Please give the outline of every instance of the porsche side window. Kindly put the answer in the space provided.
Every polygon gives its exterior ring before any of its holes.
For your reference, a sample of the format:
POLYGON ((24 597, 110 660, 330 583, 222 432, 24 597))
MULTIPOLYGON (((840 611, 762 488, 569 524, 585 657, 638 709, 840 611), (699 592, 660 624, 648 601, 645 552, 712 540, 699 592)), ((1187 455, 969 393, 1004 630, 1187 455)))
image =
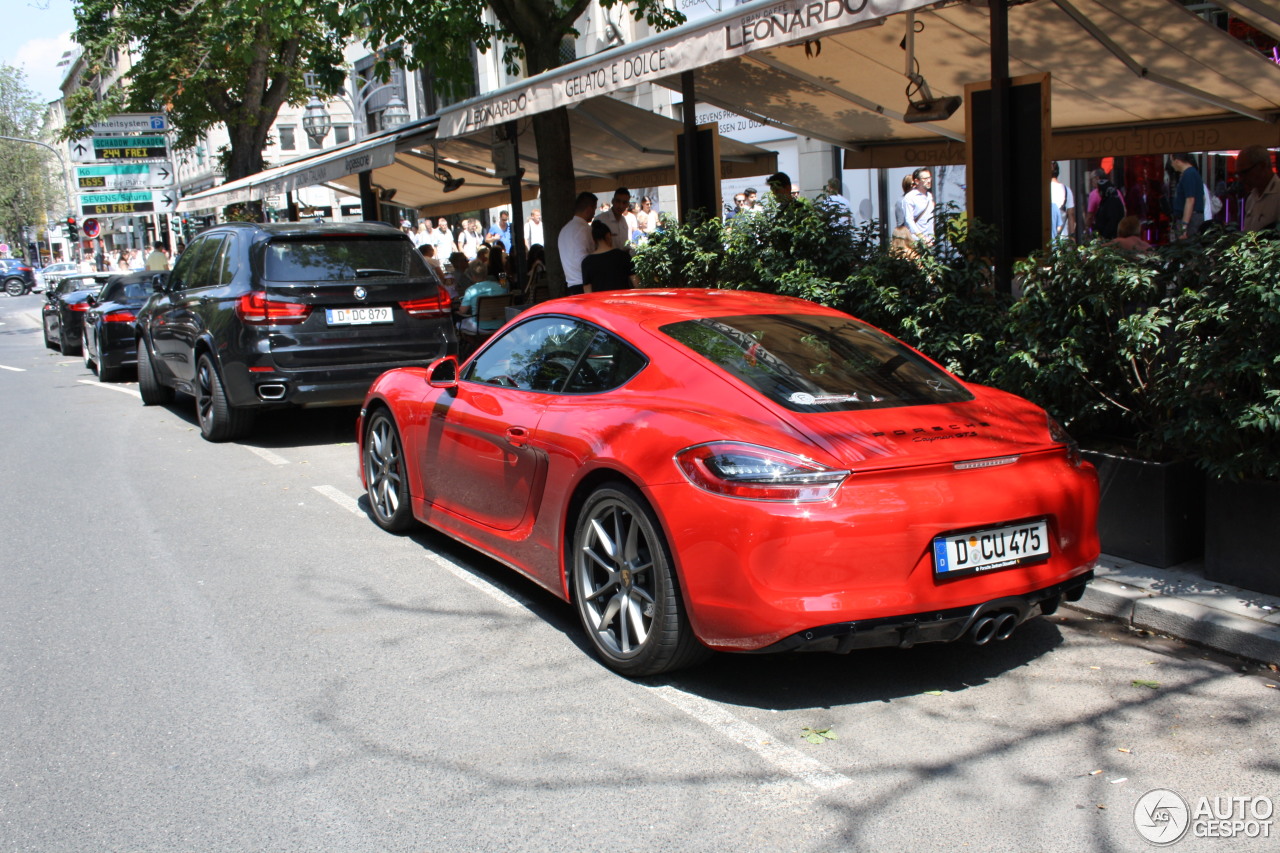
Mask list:
POLYGON ((639 372, 647 363, 644 357, 622 340, 602 330, 598 330, 586 352, 563 389, 569 393, 600 393, 623 385, 639 372))
POLYGON ((510 328, 473 361, 467 371, 464 380, 541 392, 590 391, 599 389, 599 378, 584 379, 585 388, 569 387, 572 380, 577 381, 580 364, 597 337, 598 329, 580 321, 559 317, 540 317, 510 328))

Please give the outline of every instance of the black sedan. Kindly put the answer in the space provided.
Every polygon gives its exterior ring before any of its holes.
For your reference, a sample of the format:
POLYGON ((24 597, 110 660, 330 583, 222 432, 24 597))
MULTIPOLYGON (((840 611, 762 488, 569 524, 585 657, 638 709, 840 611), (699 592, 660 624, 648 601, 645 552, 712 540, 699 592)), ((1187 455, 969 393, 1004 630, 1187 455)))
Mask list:
POLYGON ((46 303, 41 307, 46 347, 67 354, 79 354, 84 315, 89 307, 88 298, 99 293, 111 277, 104 273, 71 275, 63 278, 55 288, 46 291, 46 303))
POLYGON ((90 306, 84 315, 81 339, 85 366, 97 373, 101 382, 117 381, 125 370, 137 367, 135 324, 137 312, 154 291, 156 279, 165 275, 151 271, 141 271, 112 277, 100 294, 89 296, 87 302, 90 306))

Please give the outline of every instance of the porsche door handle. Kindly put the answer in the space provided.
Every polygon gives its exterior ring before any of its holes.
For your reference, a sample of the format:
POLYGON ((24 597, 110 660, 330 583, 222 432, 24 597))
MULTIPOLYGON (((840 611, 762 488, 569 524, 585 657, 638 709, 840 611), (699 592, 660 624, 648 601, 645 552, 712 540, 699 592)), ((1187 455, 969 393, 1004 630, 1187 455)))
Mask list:
POLYGON ((507 442, 514 447, 523 447, 527 444, 529 436, 529 431, 523 427, 508 427, 506 431, 507 442))

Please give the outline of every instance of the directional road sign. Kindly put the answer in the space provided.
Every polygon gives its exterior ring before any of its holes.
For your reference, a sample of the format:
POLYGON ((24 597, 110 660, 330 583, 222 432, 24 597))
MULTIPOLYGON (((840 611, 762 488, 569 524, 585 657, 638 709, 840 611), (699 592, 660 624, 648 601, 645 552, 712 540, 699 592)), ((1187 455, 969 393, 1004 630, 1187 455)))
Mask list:
POLYGON ((178 196, 177 191, 161 190, 139 190, 137 191, 103 192, 83 193, 79 195, 80 207, 83 216, 129 215, 151 213, 171 213, 176 211, 178 196))
POLYGON ((166 116, 159 113, 134 113, 132 114, 118 114, 98 123, 93 124, 90 129, 94 135, 138 133, 163 133, 169 129, 166 116))
POLYGON ((174 171, 170 162, 133 162, 79 166, 75 167, 76 179, 76 187, 81 190, 118 190, 164 188, 172 185, 174 181, 174 171))
POLYGON ((150 135, 148 136, 100 136, 71 140, 69 144, 72 162, 81 163, 108 162, 115 161, 162 160, 168 157, 167 139, 162 135, 150 135))

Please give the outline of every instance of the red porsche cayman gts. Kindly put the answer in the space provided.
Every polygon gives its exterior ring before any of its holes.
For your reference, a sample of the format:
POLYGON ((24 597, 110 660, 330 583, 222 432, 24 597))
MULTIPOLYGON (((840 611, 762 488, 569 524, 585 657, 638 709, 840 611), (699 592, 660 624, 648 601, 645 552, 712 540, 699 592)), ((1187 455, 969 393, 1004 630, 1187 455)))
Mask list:
POLYGON ((737 290, 640 290, 591 294, 545 302, 517 316, 463 364, 448 356, 427 367, 390 370, 371 386, 357 426, 361 474, 376 524, 396 532, 423 522, 513 567, 575 606, 591 642, 606 665, 629 677, 652 675, 689 665, 711 651, 766 652, 799 649, 837 651, 963 639, 980 644, 1005 639, 1027 618, 1081 596, 1098 555, 1096 474, 1058 424, 1035 404, 999 390, 963 382, 908 346, 847 314, 800 300, 737 290))

